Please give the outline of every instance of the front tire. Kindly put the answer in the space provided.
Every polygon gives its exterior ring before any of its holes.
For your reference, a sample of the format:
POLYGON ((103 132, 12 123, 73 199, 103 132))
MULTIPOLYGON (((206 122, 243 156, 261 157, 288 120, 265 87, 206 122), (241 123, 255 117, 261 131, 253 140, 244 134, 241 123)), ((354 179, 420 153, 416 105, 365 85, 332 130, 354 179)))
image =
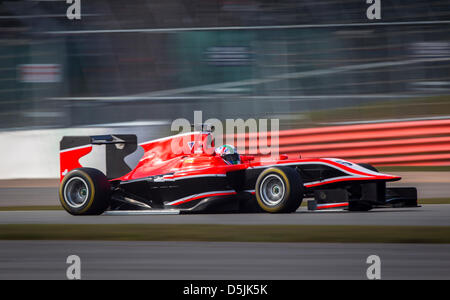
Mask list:
POLYGON ((295 169, 288 167, 272 167, 263 171, 259 176, 257 180, 255 189, 256 199, 259 206, 263 211, 271 213, 288 213, 295 212, 302 203, 304 190, 303 184, 299 173, 295 169))
POLYGON ((110 184, 106 176, 99 170, 91 168, 81 168, 73 170, 66 175, 60 185, 59 192, 59 199, 64 209, 69 213, 73 215, 98 215, 103 213, 109 205, 110 195, 110 184))

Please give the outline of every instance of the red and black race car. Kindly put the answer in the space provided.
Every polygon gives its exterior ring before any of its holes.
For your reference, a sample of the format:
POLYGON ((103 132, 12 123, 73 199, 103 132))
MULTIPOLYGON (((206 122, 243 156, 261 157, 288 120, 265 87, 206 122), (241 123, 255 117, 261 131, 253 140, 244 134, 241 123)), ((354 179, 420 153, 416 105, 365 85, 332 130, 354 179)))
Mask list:
POLYGON ((307 158, 291 159, 282 154, 276 159, 267 160, 238 154, 232 146, 227 145, 216 148, 210 129, 172 136, 139 144, 145 152, 133 170, 126 164, 125 158, 137 150, 137 137, 133 135, 79 136, 65 136, 60 143, 60 159, 61 181, 59 191, 59 197, 62 205, 67 212, 74 215, 90 215, 101 214, 107 211, 137 212, 135 211, 186 213, 262 212, 277 213, 288 213, 296 211, 304 198, 310 198, 307 209, 314 210, 340 207, 353 211, 369 210, 374 207, 383 206, 417 206, 417 192, 415 188, 386 188, 386 182, 401 180, 399 176, 384 174, 367 164, 357 164, 340 159, 330 158, 307 158), (93 147, 106 147, 106 175, 98 169, 83 167, 78 160, 89 153, 93 147))

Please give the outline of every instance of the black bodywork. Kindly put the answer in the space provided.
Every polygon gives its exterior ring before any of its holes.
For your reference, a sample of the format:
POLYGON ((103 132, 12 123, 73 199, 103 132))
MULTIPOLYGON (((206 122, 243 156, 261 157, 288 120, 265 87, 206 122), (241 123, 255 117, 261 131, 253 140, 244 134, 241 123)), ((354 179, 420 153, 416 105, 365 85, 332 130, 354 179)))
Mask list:
MULTIPOLYGON (((60 146, 62 150, 84 145, 106 145, 106 175, 111 185, 111 199, 110 210, 138 210, 161 209, 177 209, 184 213, 245 212, 257 212, 261 211, 255 200, 255 185, 259 175, 269 166, 250 168, 229 172, 223 176, 210 176, 175 179, 166 179, 171 173, 157 175, 133 180, 123 181, 114 179, 131 171, 130 167, 125 163, 125 157, 137 150, 137 139, 135 135, 87 136, 63 137, 60 146), (172 201, 195 195, 203 195, 217 191, 233 191, 233 194, 204 196, 174 205, 172 201)), ((315 187, 305 187, 303 197, 313 199, 308 202, 308 208, 313 210, 319 205, 325 203, 348 203, 348 210, 367 210, 373 207, 386 207, 417 206, 417 192, 415 188, 386 188, 386 181, 357 181, 349 180, 344 182, 325 184, 315 187)), ((293 164, 288 165, 299 173, 303 182, 317 182, 345 175, 341 170, 322 164, 311 163, 298 165, 293 164)))

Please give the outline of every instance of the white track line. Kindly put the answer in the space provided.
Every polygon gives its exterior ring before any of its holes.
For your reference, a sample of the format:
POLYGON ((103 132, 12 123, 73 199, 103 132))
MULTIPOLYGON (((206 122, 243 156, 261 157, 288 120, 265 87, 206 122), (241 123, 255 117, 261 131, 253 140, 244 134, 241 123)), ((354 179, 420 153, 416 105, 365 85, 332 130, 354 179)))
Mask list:
POLYGON ((63 34, 89 34, 112 33, 171 33, 176 32, 199 31, 213 31, 236 30, 257 30, 280 29, 297 29, 320 28, 330 28, 353 27, 363 27, 386 26, 424 25, 435 25, 450 24, 450 21, 444 20, 446 21, 420 21, 398 22, 383 22, 361 23, 328 24, 312 24, 290 25, 251 26, 236 26, 214 27, 198 27, 176 28, 152 28, 130 29, 121 29, 85 30, 63 31, 47 31, 41 33, 58 35, 63 34))

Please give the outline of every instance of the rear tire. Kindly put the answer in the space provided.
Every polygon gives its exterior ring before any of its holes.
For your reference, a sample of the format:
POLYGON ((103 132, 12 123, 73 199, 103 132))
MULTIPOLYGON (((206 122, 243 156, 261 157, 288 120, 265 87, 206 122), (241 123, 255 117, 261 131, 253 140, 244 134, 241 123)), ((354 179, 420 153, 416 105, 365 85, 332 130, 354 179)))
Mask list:
POLYGON ((111 188, 109 181, 105 175, 99 170, 91 168, 81 168, 73 170, 66 175, 60 185, 59 192, 59 199, 64 209, 69 213, 73 215, 98 215, 103 213, 109 205, 111 188))
POLYGON ((295 212, 302 203, 303 197, 304 189, 300 174, 295 169, 288 167, 272 167, 263 171, 259 176, 257 180, 255 189, 256 199, 259 206, 263 211, 271 213, 288 213, 295 212))

